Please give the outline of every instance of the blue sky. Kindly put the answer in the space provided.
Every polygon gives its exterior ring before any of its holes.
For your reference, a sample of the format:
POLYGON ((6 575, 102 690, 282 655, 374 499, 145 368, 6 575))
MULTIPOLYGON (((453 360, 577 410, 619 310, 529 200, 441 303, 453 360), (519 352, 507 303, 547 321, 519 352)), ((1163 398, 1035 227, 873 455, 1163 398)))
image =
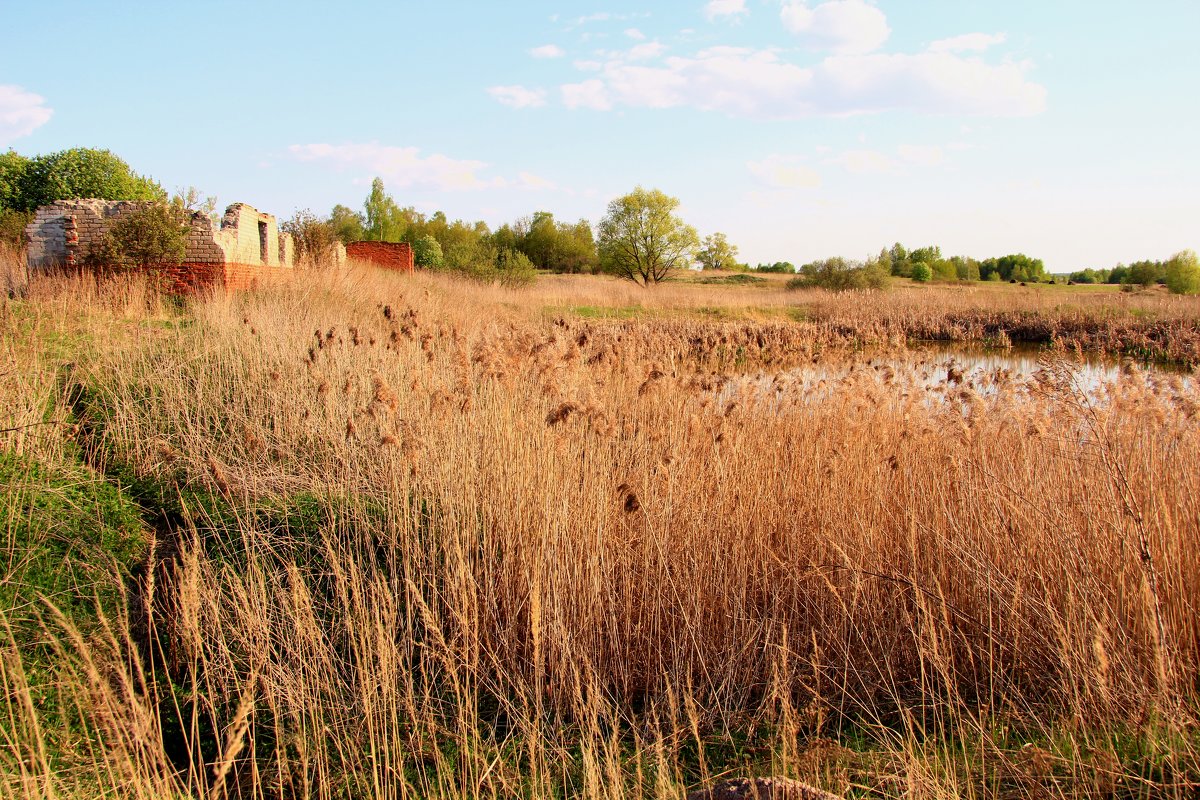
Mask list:
POLYGON ((76 146, 109 148, 171 189, 194 185, 225 203, 244 200, 283 217, 305 206, 324 214, 337 202, 358 208, 377 174, 400 203, 494 225, 543 208, 563 218, 599 220, 608 201, 641 183, 681 198, 684 217, 704 234, 723 230, 750 262, 868 255, 895 241, 980 257, 1020 251, 1044 258, 1053 272, 1167 256, 1182 248, 1200 248, 1200 160, 1197 156, 1200 6, 1198 0, 1003 0, 696 0, 692 2, 528 3, 22 2, 2 0, 0 14, 8 31, 0 55, 0 145, 30 155, 76 146))

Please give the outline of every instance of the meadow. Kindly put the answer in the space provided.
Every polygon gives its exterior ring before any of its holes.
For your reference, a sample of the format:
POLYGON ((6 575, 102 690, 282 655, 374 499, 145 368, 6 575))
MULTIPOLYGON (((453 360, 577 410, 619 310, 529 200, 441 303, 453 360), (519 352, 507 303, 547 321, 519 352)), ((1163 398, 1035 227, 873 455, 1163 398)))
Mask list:
POLYGON ((529 288, 486 286, 448 275, 314 272, 255 292, 178 300, 157 295, 141 278, 21 277, 9 259, 11 294, 0 302, 0 795, 16 797, 255 798, 672 798, 728 775, 787 775, 852 798, 1192 797, 1200 783, 1200 615, 1199 393, 1191 368, 1200 362, 1200 305, 1175 295, 1013 286, 899 286, 888 292, 785 291, 781 283, 679 281, 648 290, 602 277, 542 276, 529 288), (1040 348, 1042 370, 958 373, 930 383, 928 341, 1004 349, 1022 343, 1040 348), (1123 365, 1100 383, 1081 380, 1076 362, 1087 353, 1123 365))

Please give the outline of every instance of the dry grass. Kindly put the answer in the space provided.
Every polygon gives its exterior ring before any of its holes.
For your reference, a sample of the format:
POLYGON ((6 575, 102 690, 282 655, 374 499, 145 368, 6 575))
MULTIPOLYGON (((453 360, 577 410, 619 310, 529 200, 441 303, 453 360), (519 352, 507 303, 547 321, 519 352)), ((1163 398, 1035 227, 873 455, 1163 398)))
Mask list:
MULTIPOLYGON (((1200 499, 1200 398, 1192 381, 1131 370, 1103 388, 1083 387, 1063 364, 1030 381, 1000 374, 930 387, 916 362, 885 367, 852 357, 866 339, 902 354, 911 328, 962 313, 1028 315, 1057 326, 1077 312, 1014 292, 999 310, 979 309, 966 294, 759 298, 759 288, 720 294, 723 307, 806 306, 809 323, 702 321, 687 313, 713 301, 710 287, 667 286, 652 294, 596 280, 548 280, 523 293, 432 278, 358 274, 340 285, 318 281, 195 304, 196 326, 162 326, 90 352, 76 374, 94 393, 79 441, 101 466, 130 465, 142 479, 182 489, 184 501, 156 544, 126 618, 86 636, 63 619, 46 622, 92 747, 52 759, 42 715, 24 704, 22 658, 11 647, 1 663, 0 788, 11 794, 213 797, 681 797, 685 785, 733 765, 791 775, 835 790, 904 797, 1189 795, 1200 772, 1193 723, 1200 656, 1200 499), (653 319, 593 322, 563 311, 574 306, 659 308, 653 319), (783 367, 812 362, 842 366, 817 383, 783 367)), ((1168 299, 1107 296, 1077 313, 1135 327, 1144 307, 1194 329, 1195 309, 1168 299)), ((51 285, 32 287, 20 313, 43 321, 96 313, 99 301, 51 285)), ((53 393, 44 351, 29 383, 12 389, 29 413, 53 393)), ((104 300, 107 318, 161 311, 135 293, 104 300)))

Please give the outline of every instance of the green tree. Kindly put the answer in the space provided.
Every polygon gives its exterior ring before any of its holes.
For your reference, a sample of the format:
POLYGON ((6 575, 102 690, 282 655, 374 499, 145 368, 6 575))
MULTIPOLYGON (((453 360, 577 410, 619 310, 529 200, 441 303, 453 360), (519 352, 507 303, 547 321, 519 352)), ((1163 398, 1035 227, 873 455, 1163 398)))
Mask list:
POLYGON ((928 264, 918 261, 912 264, 910 271, 910 276, 913 281, 918 282, 928 282, 933 276, 933 272, 928 264))
POLYGON ((19 195, 13 206, 16 210, 30 211, 59 199, 96 198, 110 200, 164 201, 168 195, 159 184, 150 179, 134 173, 127 163, 109 151, 84 148, 76 148, 35 157, 29 161, 21 177, 19 195))
POLYGON ((1014 254, 996 258, 989 259, 980 263, 979 267, 982 280, 996 280, 1028 282, 1037 282, 1045 279, 1045 270, 1043 262, 1039 259, 1035 259, 1023 254, 1014 254), (993 278, 993 274, 999 277, 993 278))
POLYGON ((0 212, 7 211, 13 211, 24 212, 28 211, 23 196, 25 177, 31 162, 11 149, 0 155, 0 212))
POLYGON ((1195 252, 1191 250, 1185 250, 1176 254, 1166 262, 1165 273, 1165 283, 1171 293, 1192 295, 1200 293, 1200 260, 1195 252))
POLYGON ((610 202, 599 227, 598 246, 601 269, 644 286, 650 286, 663 280, 674 270, 689 266, 699 242, 695 229, 683 222, 675 213, 681 202, 656 189, 647 190, 639 186, 632 192, 610 202))
POLYGON ((408 226, 408 221, 404 212, 386 192, 382 179, 377 177, 373 180, 371 191, 364 202, 365 220, 364 238, 372 241, 395 242, 403 242, 408 226))
POLYGON ((345 244, 363 240, 365 236, 365 225, 363 216, 346 206, 338 204, 334 206, 330 214, 329 221, 338 240, 345 244))
POLYGON ((1146 260, 1130 264, 1122 282, 1131 285, 1139 285, 1145 288, 1149 288, 1164 280, 1165 276, 1166 265, 1162 262, 1146 260))
POLYGON ((413 251, 415 265, 423 268, 438 269, 444 266, 445 261, 441 246, 433 236, 425 235, 411 243, 413 251))
POLYGON ((978 261, 972 258, 964 256, 953 256, 948 261, 953 265, 957 279, 961 281, 976 281, 980 280, 980 266, 978 261))
POLYGON ((723 233, 717 232, 704 239, 703 244, 695 256, 705 270, 735 270, 738 266, 737 256, 738 248, 728 243, 727 236, 723 233))

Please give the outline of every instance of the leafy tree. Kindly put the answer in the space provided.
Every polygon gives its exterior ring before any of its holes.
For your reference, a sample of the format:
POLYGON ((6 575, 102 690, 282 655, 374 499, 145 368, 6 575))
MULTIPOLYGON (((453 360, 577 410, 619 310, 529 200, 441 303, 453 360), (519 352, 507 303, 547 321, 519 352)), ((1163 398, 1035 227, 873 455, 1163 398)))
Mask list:
POLYGON ((1015 254, 986 260, 979 265, 981 276, 984 280, 994 280, 1030 282, 1042 281, 1045 277, 1045 270, 1043 262, 1039 259, 1035 259, 1023 254, 1015 254), (994 273, 998 278, 991 278, 994 273))
POLYGON ((329 222, 338 240, 345 244, 363 240, 365 236, 365 222, 363 216, 346 206, 338 204, 334 206, 330 214, 329 222))
POLYGON ((1095 269, 1087 268, 1083 270, 1070 273, 1068 279, 1070 282, 1078 284, 1090 284, 1103 283, 1095 269))
POLYGON ((685 224, 675 213, 681 202, 657 190, 646 190, 639 186, 634 191, 611 202, 600 224, 598 241, 600 265, 606 271, 647 287, 662 281, 674 270, 688 266, 698 245, 698 237, 694 228, 685 224))
POLYGON ((377 177, 373 180, 371 190, 364 203, 365 219, 364 238, 373 241, 402 242, 408 227, 408 220, 404 212, 386 192, 382 179, 377 177))
POLYGON ((954 256, 947 260, 953 265, 957 279, 963 281, 975 281, 980 280, 980 266, 978 261, 972 258, 964 256, 954 256))
POLYGON ((152 180, 134 173, 126 162, 109 151, 84 148, 75 148, 31 158, 20 177, 18 197, 13 202, 12 208, 23 211, 34 211, 37 207, 62 199, 98 198, 112 200, 164 201, 167 196, 162 187, 152 180))
POLYGON ((1185 294, 1192 295, 1200 293, 1200 260, 1195 252, 1191 250, 1186 250, 1174 255, 1166 264, 1164 275, 1166 285, 1173 294, 1185 294))
POLYGON ((1139 285, 1145 288, 1149 288, 1165 279, 1166 265, 1162 262, 1144 260, 1129 265, 1121 283, 1132 285, 1139 285))
POLYGON ((84 264, 103 272, 149 266, 176 265, 182 262, 186 253, 186 244, 192 215, 177 205, 156 201, 120 217, 108 229, 102 238, 90 248, 84 259, 84 264))
POLYGON ((1105 283, 1112 284, 1122 284, 1128 276, 1128 267, 1122 264, 1119 264, 1109 271, 1105 283))
POLYGON ((433 269, 438 269, 444 266, 445 261, 441 246, 437 240, 431 235, 425 235, 411 243, 416 266, 433 269))
POLYGON ((928 282, 933 276, 933 272, 929 266, 925 262, 917 261, 911 265, 910 273, 911 279, 916 282, 928 282))
POLYGON ((17 211, 24 212, 28 211, 23 196, 25 176, 29 167, 29 160, 11 149, 0 155, 0 211, 17 211))
POLYGON ((805 264, 800 269, 799 274, 788 283, 788 289, 805 288, 822 288, 837 292, 855 290, 878 289, 885 287, 887 283, 887 273, 881 261, 873 260, 867 264, 848 260, 840 257, 834 257, 805 264))
POLYGON ((702 246, 695 256, 705 270, 733 270, 738 268, 737 258, 738 248, 729 244, 725 234, 718 232, 705 238, 702 246))
POLYGON ((770 264, 758 264, 753 270, 759 272, 771 273, 794 274, 796 271, 795 266, 789 262, 777 262, 770 264))

